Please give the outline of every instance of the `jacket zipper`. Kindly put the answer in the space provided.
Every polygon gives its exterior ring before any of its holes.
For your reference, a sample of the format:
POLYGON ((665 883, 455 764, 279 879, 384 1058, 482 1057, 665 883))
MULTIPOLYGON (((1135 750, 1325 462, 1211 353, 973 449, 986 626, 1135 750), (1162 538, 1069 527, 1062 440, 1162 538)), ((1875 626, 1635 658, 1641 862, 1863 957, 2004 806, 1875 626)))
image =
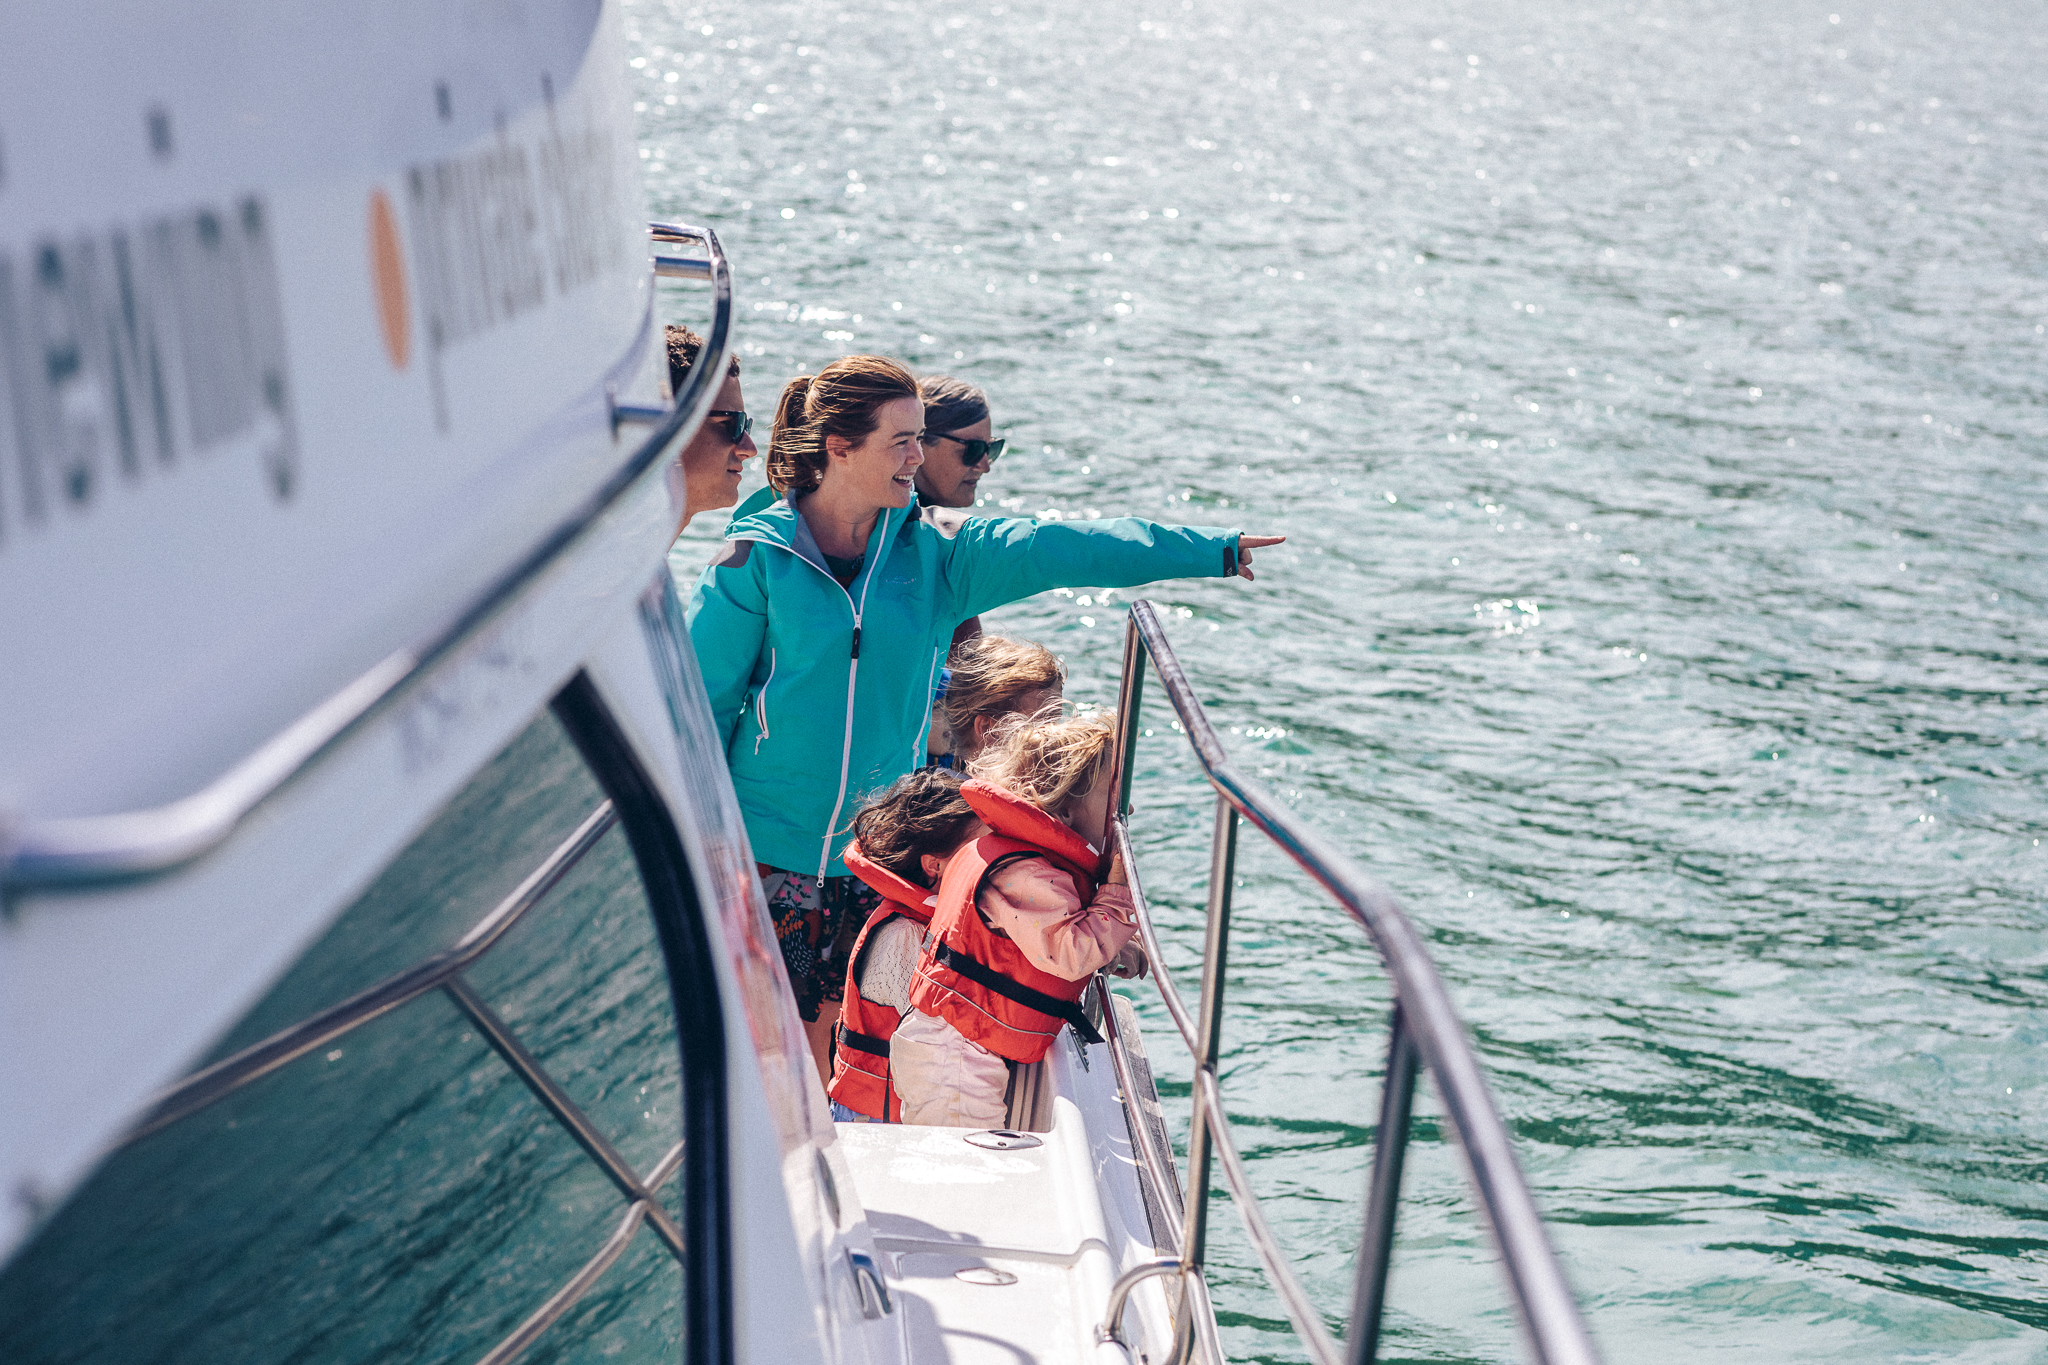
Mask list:
POLYGON ((925 766, 929 746, 933 709, 930 698, 934 681, 939 670, 942 647, 935 649, 926 687, 927 707, 926 721, 920 731, 913 748, 911 770, 914 771, 925 766))
POLYGON ((758 757, 760 745, 770 735, 766 707, 766 693, 772 682, 777 663, 777 652, 771 648, 771 669, 760 690, 756 695, 756 706, 758 729, 754 752, 758 757))
MULTIPOLYGON (((862 596, 857 605, 850 592, 836 580, 832 580, 846 596, 853 616, 853 629, 845 710, 845 723, 839 786, 834 808, 822 838, 818 877, 822 896, 822 886, 830 860, 830 848, 840 812, 843 808, 850 766, 851 744, 854 731, 854 708, 865 599, 878 565, 870 562, 862 579, 862 596)), ((882 517, 886 527, 886 512, 882 517)))
MULTIPOLYGON (((850 765, 854 706, 865 599, 879 563, 866 563, 862 581, 862 594, 859 603, 855 602, 850 591, 828 572, 788 546, 778 545, 828 578, 847 600, 853 619, 853 632, 845 710, 845 723, 838 793, 833 811, 821 841, 821 855, 818 873, 820 895, 830 860, 830 847, 840 812, 843 808, 850 765)), ((881 539, 885 552, 888 539, 888 508, 878 511, 881 539)), ((774 666, 774 655, 771 650, 771 679, 774 666)), ((871 532, 870 549, 876 540, 871 532)))

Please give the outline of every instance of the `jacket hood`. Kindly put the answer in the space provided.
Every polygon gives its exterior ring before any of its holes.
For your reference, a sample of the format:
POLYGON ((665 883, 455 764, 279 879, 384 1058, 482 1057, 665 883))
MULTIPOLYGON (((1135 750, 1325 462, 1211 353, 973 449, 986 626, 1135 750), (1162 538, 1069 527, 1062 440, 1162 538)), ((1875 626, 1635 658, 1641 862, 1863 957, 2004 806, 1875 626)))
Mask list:
POLYGON ((728 514, 727 533, 740 521, 783 500, 783 495, 778 494, 771 485, 765 485, 747 496, 728 514))

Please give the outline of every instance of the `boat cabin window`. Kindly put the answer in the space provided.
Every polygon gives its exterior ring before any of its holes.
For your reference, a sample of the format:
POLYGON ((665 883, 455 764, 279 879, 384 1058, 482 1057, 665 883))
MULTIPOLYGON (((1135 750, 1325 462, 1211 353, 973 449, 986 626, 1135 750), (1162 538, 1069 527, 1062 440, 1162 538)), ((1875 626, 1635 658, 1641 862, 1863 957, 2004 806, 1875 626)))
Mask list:
POLYGON ((171 1090, 0 1274, 0 1337, 12 1362, 149 1360, 163 1365, 302 1360, 381 1362, 590 1359, 675 1362, 685 1357, 686 1087, 669 979, 679 935, 658 923, 648 884, 676 886, 678 868, 643 877, 626 794, 616 810, 564 721, 588 749, 594 690, 581 680, 582 716, 558 698, 459 793, 181 1084, 171 1090))

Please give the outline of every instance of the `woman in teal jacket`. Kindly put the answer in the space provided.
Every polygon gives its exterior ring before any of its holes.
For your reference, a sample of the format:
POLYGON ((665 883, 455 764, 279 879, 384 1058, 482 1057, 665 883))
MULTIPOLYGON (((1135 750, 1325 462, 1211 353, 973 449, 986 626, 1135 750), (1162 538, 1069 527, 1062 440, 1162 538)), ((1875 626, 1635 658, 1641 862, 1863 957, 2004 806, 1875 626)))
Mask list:
POLYGON ((728 529, 728 543, 701 577, 689 609, 690 631, 799 1005, 822 1071, 843 985, 845 929, 857 929, 874 898, 838 857, 861 800, 923 764, 932 686, 960 621, 1059 585, 1126 586, 1175 577, 1250 576, 1250 550, 1279 540, 1218 528, 1172 527, 1130 518, 1054 523, 914 507, 913 479, 922 459, 923 409, 915 380, 900 364, 880 357, 853 355, 785 388, 768 457, 769 477, 781 500, 744 506, 728 529))

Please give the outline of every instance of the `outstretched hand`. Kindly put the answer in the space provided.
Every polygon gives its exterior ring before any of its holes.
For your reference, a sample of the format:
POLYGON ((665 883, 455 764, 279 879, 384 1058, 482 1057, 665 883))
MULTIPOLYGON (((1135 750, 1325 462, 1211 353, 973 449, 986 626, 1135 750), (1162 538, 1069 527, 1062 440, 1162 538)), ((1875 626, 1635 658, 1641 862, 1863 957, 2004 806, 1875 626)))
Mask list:
POLYGON ((1238 543, 1238 574, 1246 580, 1253 580, 1255 576, 1251 569, 1253 549, 1279 544, 1286 540, 1286 536, 1259 536, 1241 533, 1238 543))

